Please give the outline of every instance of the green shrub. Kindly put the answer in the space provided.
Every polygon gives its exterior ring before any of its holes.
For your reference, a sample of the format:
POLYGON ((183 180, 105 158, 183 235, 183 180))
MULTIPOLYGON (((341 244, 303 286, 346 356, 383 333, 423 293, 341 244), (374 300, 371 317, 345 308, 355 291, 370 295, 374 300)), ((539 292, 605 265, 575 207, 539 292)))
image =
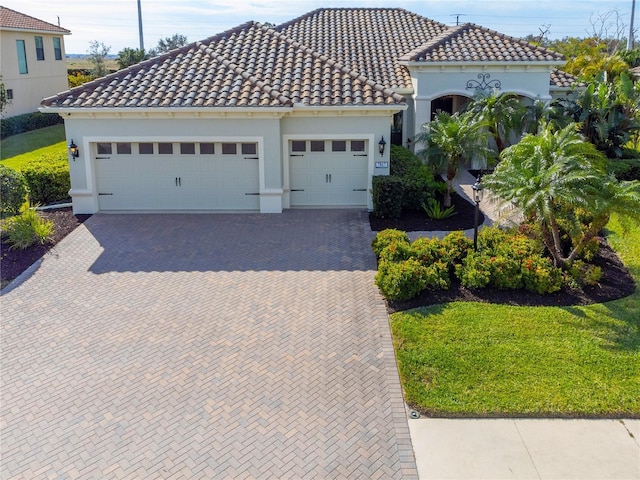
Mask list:
POLYGON ((11 246, 12 249, 25 249, 36 243, 44 244, 51 236, 53 232, 53 222, 46 220, 36 211, 27 207, 18 215, 7 220, 4 225, 2 234, 7 236, 7 241, 11 246))
POLYGON ((427 268, 425 278, 425 289, 436 290, 445 290, 450 288, 451 282, 448 265, 444 262, 438 261, 426 267, 427 268))
POLYGON ((387 230, 380 231, 372 241, 372 249, 375 255, 379 258, 381 253, 384 248, 395 242, 400 242, 405 243, 409 246, 410 240, 406 232, 395 229, 385 229, 387 230))
POLYGON ((380 261, 395 262, 404 261, 411 257, 412 252, 411 245, 407 243, 401 241, 397 241, 391 243, 381 250, 379 257, 380 261))
POLYGON ((56 114, 44 114, 40 112, 34 112, 1 119, 0 122, 0 138, 4 139, 9 136, 34 130, 50 126, 61 123, 63 123, 63 118, 56 114))
POLYGON ((26 199, 26 186, 24 178, 21 173, 0 164, 0 213, 2 216, 9 215, 14 215, 18 214, 22 205, 26 199))
POLYGON ((375 278, 375 283, 379 288, 384 297, 393 301, 400 301, 407 300, 414 297, 426 288, 429 275, 428 269, 415 259, 411 258, 401 262, 392 262, 384 261, 379 264, 378 272, 375 278))
POLYGON ((411 245, 411 257, 416 259, 426 266, 428 266, 439 261, 448 263, 449 259, 448 255, 440 240, 436 238, 431 238, 422 237, 415 240, 411 245))
POLYGON ((601 267, 589 264, 581 260, 575 260, 569 268, 568 273, 577 284, 581 286, 589 286, 596 285, 602 277, 602 271, 601 267))
POLYGON ((491 274, 490 257, 473 251, 470 251, 460 264, 456 265, 455 270, 455 274, 460 280, 462 285, 469 288, 483 288, 487 286, 491 279, 491 274))
POLYGON ((403 195, 404 183, 401 178, 394 176, 374 176, 372 182, 372 187, 373 213, 380 218, 400 218, 403 206, 403 195))
POLYGON ((68 165, 57 163, 45 164, 47 163, 36 163, 28 165, 22 172, 26 182, 28 191, 28 195, 31 203, 38 204, 47 204, 65 200, 69 198, 70 180, 68 165))
POLYGON ((490 280, 489 285, 499 289, 518 289, 523 287, 521 268, 521 261, 513 256, 509 256, 497 255, 489 258, 490 274, 490 280))
POLYGON ((434 179, 432 171, 426 166, 421 164, 410 169, 401 177, 404 183, 403 192, 403 208, 408 210, 419 211, 422 209, 422 205, 426 203, 435 196, 437 183, 434 179))
POLYGON ((526 258, 522 261, 522 279, 524 287, 528 290, 540 294, 552 293, 560 290, 564 283, 563 274, 560 268, 555 267, 549 258, 537 255, 526 258))
POLYGON ((404 177, 412 170, 423 166, 422 161, 410 150, 402 146, 392 145, 390 149, 390 176, 404 177))
POLYGON ((463 259, 472 248, 473 244, 472 240, 466 237, 463 231, 453 231, 448 234, 441 240, 441 244, 447 253, 448 258, 451 264, 457 264, 461 263, 463 259))
POLYGON ((640 180, 640 159, 609 160, 607 167, 607 171, 615 176, 620 181, 625 181, 640 180))

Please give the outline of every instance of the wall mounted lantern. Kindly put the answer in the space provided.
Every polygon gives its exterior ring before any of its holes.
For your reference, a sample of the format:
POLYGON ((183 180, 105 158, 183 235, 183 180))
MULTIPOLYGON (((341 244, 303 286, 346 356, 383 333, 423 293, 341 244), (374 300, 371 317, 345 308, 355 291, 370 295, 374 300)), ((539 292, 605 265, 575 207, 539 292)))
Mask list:
POLYGON ((79 151, 77 145, 75 145, 72 138, 71 142, 68 147, 71 155, 74 160, 79 157, 79 151))
POLYGON ((382 135, 381 139, 378 144, 379 148, 379 152, 382 157, 384 154, 386 143, 383 136, 382 135))

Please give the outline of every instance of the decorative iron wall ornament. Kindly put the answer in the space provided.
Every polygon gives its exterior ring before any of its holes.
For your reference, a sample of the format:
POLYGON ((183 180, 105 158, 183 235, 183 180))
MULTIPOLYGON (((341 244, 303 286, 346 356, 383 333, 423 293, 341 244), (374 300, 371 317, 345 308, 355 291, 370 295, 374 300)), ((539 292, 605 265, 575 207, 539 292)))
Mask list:
POLYGON ((467 81, 466 86, 467 89, 474 89, 478 92, 483 92, 487 93, 491 90, 495 89, 497 90, 501 90, 501 83, 498 79, 489 80, 491 76, 489 73, 481 73, 476 76, 481 81, 475 80, 471 80, 467 81))

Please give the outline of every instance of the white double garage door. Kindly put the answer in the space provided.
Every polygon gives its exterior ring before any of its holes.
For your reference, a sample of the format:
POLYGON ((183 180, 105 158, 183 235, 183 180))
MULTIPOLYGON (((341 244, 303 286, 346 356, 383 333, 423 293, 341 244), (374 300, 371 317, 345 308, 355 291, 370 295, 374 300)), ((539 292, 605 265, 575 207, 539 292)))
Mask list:
MULTIPOLYGON (((93 145, 98 207, 100 211, 166 211, 171 210, 200 211, 260 211, 260 163, 258 143, 247 142, 98 142, 93 145)), ((292 207, 349 206, 367 206, 368 146, 366 140, 293 140, 288 145, 290 203, 292 207)))

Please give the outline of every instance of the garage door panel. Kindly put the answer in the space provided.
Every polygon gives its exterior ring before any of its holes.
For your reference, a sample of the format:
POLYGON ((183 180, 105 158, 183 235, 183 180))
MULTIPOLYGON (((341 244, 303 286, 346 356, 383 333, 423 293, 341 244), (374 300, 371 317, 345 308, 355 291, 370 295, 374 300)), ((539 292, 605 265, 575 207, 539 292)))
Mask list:
POLYGON ((364 156, 360 152, 355 153, 349 150, 350 141, 346 141, 347 151, 334 152, 331 148, 333 142, 325 141, 325 152, 310 152, 310 141, 306 141, 306 152, 292 151, 292 142, 289 146, 290 182, 290 201, 292 206, 367 206, 368 166, 368 156, 364 156))
POLYGON ((107 193, 111 195, 98 195, 99 210, 259 210, 260 204, 258 195, 244 195, 259 192, 258 159, 246 159, 239 155, 158 155, 114 155, 109 158, 95 158, 96 185, 99 193, 107 193))

